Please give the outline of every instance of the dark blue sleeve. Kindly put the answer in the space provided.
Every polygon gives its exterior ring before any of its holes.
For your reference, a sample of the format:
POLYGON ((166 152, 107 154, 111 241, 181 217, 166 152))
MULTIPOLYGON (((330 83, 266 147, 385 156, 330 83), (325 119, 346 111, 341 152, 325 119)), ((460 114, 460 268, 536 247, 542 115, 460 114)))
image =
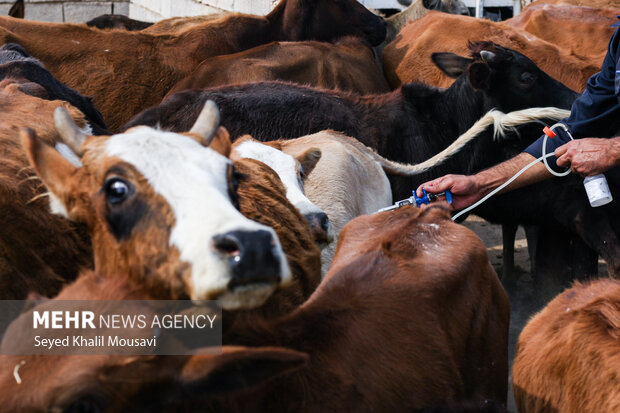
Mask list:
MULTIPOLYGON (((561 121, 566 125, 575 139, 587 137, 614 137, 620 130, 620 29, 616 29, 610 40, 608 51, 603 63, 601 71, 591 77, 588 81, 586 89, 580 97, 576 99, 571 108, 571 113, 569 117, 561 121)), ((558 147, 568 142, 570 139, 561 128, 556 128, 557 137, 553 139, 547 139, 546 153, 552 152, 558 147)), ((544 135, 523 151, 537 158, 541 156, 544 135)), ((547 160, 552 167, 556 168, 555 157, 551 157, 547 160)))

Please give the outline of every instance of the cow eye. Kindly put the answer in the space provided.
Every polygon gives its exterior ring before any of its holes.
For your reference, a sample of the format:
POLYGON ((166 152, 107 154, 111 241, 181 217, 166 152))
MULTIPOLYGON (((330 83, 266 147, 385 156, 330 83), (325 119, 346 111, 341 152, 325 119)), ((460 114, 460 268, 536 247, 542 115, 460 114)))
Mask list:
POLYGON ((129 183, 119 178, 112 178, 105 181, 104 187, 106 199, 109 203, 114 205, 119 204, 126 200, 129 196, 131 191, 131 187, 129 183))
POLYGON ((522 72, 519 79, 521 83, 528 85, 533 83, 535 81, 535 77, 532 73, 528 72, 522 72))
POLYGON ((236 171, 232 165, 228 165, 227 172, 228 190, 229 196, 232 202, 236 209, 240 209, 238 195, 237 190, 238 192, 239 181, 243 175, 236 171))

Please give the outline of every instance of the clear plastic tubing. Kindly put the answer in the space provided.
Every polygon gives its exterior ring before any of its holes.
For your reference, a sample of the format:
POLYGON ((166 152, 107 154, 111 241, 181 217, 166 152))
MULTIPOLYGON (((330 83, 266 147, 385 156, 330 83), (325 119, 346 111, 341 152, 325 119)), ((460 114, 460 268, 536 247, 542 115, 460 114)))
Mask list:
MULTIPOLYGON (((507 186, 528 169, 542 160, 546 168, 552 175, 560 177, 567 176, 572 171, 568 170, 561 173, 554 171, 548 163, 547 158, 555 155, 552 153, 546 154, 546 148, 547 138, 556 136, 553 130, 558 127, 562 127, 566 132, 572 141, 574 139, 565 125, 561 123, 557 123, 550 128, 545 128, 545 136, 543 140, 542 156, 528 164, 507 181, 491 192, 474 204, 451 217, 453 221, 475 208, 503 189, 507 186)), ((592 207, 598 207, 607 204, 613 200, 608 184, 604 175, 601 174, 584 178, 584 186, 590 203, 592 207)))

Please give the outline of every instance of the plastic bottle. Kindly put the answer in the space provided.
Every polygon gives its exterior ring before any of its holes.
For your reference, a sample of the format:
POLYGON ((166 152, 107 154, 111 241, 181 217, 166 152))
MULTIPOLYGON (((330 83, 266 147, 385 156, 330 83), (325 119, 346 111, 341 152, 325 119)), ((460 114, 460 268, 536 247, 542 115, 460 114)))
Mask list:
POLYGON ((612 195, 611 195, 607 181, 603 174, 598 174, 600 175, 591 176, 584 178, 584 186, 590 203, 592 207, 598 207, 610 203, 613 199, 612 195))

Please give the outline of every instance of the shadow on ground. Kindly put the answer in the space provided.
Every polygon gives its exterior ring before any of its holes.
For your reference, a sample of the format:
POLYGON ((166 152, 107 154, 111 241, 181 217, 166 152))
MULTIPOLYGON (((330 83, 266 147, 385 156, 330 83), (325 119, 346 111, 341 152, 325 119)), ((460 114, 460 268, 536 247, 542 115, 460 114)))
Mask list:
MULTIPOLYGON (((509 338, 509 362, 511 372, 518 337, 521 331, 531 316, 544 307, 553 297, 561 292, 561 287, 551 297, 540 297, 536 292, 531 272, 531 264, 527 248, 527 243, 523 229, 519 228, 516 238, 515 247, 515 276, 516 282, 503 283, 510 299, 511 311, 509 338)), ((478 217, 470 216, 463 224, 475 232, 483 241, 487 247, 490 261, 498 274, 502 275, 502 234, 500 225, 491 224, 478 217)), ((509 385, 508 409, 511 413, 516 411, 512 390, 509 385)), ((599 276, 604 276, 607 272, 604 261, 599 261, 599 276)))

